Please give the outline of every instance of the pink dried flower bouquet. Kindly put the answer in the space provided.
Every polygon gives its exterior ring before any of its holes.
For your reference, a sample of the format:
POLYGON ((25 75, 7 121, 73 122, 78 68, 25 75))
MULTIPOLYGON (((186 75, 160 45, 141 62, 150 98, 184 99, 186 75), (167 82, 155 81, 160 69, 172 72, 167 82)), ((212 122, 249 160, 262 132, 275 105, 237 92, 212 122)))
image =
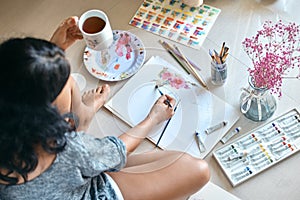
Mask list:
MULTIPOLYGON (((248 68, 249 74, 252 79, 254 85, 258 88, 266 88, 271 90, 271 93, 277 93, 279 97, 282 95, 281 87, 282 85, 282 80, 288 71, 296 67, 300 69, 300 26, 293 23, 284 24, 281 20, 274 24, 270 21, 265 21, 263 25, 263 29, 258 31, 256 35, 250 38, 247 38, 242 42, 243 48, 250 58, 253 64, 253 68, 248 68)), ((300 78, 300 72, 299 74, 295 78, 300 78)))

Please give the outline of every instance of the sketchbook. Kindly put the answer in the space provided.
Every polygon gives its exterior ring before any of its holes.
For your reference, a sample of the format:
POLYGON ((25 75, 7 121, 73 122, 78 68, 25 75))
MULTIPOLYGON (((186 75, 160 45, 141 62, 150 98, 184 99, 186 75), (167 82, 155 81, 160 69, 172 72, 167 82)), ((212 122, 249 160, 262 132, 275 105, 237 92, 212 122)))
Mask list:
MULTIPOLYGON (((106 103, 105 107, 122 120, 132 127, 136 125, 146 117, 154 103, 161 95, 155 86, 160 85, 159 89, 165 94, 172 96, 178 104, 176 111, 169 123, 159 143, 159 147, 163 149, 183 151, 200 158, 204 158, 220 140, 231 127, 239 119, 239 112, 229 104, 224 101, 200 86, 196 80, 192 76, 188 75, 183 71, 173 66, 158 56, 155 56, 150 58, 138 72, 106 103), (206 129, 219 123, 226 120, 227 125, 209 134, 204 133, 206 129), (195 132, 198 132, 205 147, 205 152, 200 152, 198 140, 195 136, 195 132)), ((148 139, 155 144, 158 140, 167 121, 156 126, 149 135, 148 139)))
POLYGON ((218 186, 211 182, 208 182, 200 191, 192 195, 188 200, 240 200, 240 199, 218 186))

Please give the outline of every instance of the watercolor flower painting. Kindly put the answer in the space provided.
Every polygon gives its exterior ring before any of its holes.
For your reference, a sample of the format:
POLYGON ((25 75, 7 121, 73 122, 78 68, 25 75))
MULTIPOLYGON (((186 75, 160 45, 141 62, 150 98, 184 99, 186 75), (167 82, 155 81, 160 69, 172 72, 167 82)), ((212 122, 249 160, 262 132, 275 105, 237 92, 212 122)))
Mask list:
POLYGON ((159 76, 159 80, 156 80, 156 84, 161 86, 164 85, 169 85, 174 88, 178 89, 182 88, 186 89, 190 89, 190 85, 195 85, 195 83, 191 83, 191 82, 185 80, 180 74, 174 73, 169 71, 167 67, 166 67, 157 75, 159 76))

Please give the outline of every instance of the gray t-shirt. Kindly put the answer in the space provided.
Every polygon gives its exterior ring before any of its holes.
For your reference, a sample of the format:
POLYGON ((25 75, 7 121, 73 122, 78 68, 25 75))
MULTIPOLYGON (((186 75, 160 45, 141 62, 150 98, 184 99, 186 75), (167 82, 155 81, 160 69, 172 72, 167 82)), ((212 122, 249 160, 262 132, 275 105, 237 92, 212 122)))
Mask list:
POLYGON ((50 200, 105 200, 116 200, 116 194, 104 172, 109 171, 117 171, 124 167, 126 160, 126 151, 124 143, 116 137, 108 136, 101 139, 93 137, 81 132, 66 133, 67 139, 67 144, 65 150, 58 154, 52 165, 43 173, 34 179, 23 184, 10 186, 0 185, 0 200, 33 200, 37 199, 50 200))

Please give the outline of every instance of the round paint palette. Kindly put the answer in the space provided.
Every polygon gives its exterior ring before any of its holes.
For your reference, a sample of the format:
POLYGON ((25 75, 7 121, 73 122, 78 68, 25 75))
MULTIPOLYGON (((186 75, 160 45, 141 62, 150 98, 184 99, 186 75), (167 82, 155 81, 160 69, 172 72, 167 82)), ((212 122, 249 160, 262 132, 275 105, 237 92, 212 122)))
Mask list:
POLYGON ((113 32, 114 41, 111 46, 107 49, 99 51, 96 51, 87 47, 85 49, 83 57, 85 66, 88 71, 95 77, 101 80, 108 81, 118 81, 126 79, 130 77, 136 73, 140 69, 143 64, 145 60, 146 54, 144 46, 141 40, 131 33, 127 31, 115 30, 113 32))

